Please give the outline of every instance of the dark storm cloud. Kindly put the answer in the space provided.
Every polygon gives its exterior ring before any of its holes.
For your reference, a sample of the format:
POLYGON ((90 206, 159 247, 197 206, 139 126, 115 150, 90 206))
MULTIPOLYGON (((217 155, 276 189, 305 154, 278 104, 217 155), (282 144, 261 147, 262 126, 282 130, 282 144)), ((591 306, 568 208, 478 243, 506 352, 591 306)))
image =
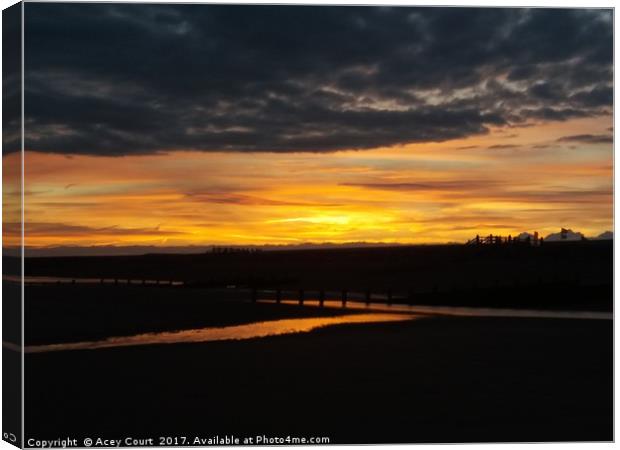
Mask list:
POLYGON ((376 190, 386 190, 406 192, 447 192, 452 200, 471 200, 472 193, 488 200, 507 202, 528 203, 590 203, 594 204, 613 195, 613 190, 609 187, 579 190, 569 189, 538 191, 519 191, 505 190, 505 184, 492 180, 470 180, 468 181, 434 181, 422 183, 344 183, 344 185, 376 190))
MULTIPOLYGON (((96 236, 114 236, 118 235, 122 236, 133 235, 144 236, 142 235, 155 236, 171 236, 182 235, 186 233, 175 231, 166 231, 162 230, 158 227, 154 228, 125 228, 118 226, 99 228, 61 223, 29 222, 26 228, 29 235, 34 236, 69 236, 73 237, 78 236, 85 236, 89 237, 96 236)), ((2 224, 7 232, 12 233, 21 233, 21 224, 10 222, 2 224)))
POLYGON ((601 135, 584 134, 580 135, 565 136, 556 140, 559 142, 574 142, 583 143, 604 144, 613 143, 613 136, 609 135, 601 135))
POLYGON ((392 183, 383 182, 365 183, 342 183, 343 186, 349 186, 382 190, 411 191, 453 191, 476 190, 484 190, 498 187, 499 183, 493 180, 472 180, 450 181, 443 181, 430 181, 419 183, 392 183))
POLYGON ((513 149, 521 147, 519 145, 511 144, 496 144, 486 147, 489 149, 500 149, 498 150, 505 149, 513 149))
POLYGON ((611 113, 612 31, 611 10, 436 8, 87 4, 55 4, 33 3, 26 5, 26 148, 46 152, 105 155, 141 154, 175 150, 284 151, 330 151, 454 139, 488 132, 489 126, 526 126, 533 121, 565 120, 611 113))
POLYGON ((185 195, 193 200, 208 203, 231 204, 258 206, 285 206, 308 207, 339 207, 343 204, 333 203, 301 202, 294 202, 274 200, 250 195, 234 193, 235 192, 227 193, 219 192, 215 193, 205 192, 192 192, 185 195))
POLYGON ((3 32, 2 37, 2 60, 3 64, 2 75, 2 88, 3 98, 2 109, 3 113, 2 134, 2 140, 3 154, 21 150, 21 94, 22 90, 21 75, 21 2, 3 10, 2 15, 3 32))

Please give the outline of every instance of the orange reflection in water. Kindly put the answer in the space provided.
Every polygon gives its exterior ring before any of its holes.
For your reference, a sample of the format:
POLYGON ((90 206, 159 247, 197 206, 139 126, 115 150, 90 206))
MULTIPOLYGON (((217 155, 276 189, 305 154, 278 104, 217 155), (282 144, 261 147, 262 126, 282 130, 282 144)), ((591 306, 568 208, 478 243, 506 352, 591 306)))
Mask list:
POLYGON ((195 329, 170 332, 150 333, 121 337, 113 337, 99 341, 91 341, 30 346, 25 347, 25 353, 35 353, 74 350, 92 350, 106 348, 161 344, 194 343, 230 340, 239 340, 295 333, 308 332, 321 327, 343 324, 388 322, 415 320, 418 316, 410 314, 399 314, 371 313, 328 317, 278 320, 224 327, 195 329))

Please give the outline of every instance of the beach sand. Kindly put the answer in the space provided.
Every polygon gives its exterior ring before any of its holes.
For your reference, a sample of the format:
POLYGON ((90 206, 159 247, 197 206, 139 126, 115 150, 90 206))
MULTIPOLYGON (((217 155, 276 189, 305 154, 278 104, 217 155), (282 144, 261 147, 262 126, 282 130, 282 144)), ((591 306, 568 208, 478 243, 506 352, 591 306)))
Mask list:
POLYGON ((238 341, 165 345, 47 353, 26 355, 26 438, 51 439, 62 437, 144 438, 165 436, 204 437, 229 434, 237 436, 328 436, 331 443, 462 442, 612 440, 612 321, 454 317, 430 317, 404 323, 364 324, 334 326, 307 333, 238 341))

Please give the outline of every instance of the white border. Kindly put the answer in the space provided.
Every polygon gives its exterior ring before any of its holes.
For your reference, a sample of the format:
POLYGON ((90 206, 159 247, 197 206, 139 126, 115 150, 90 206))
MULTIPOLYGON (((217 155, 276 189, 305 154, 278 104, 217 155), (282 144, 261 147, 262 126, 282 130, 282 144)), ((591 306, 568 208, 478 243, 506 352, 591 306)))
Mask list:
MULTIPOLYGON (((366 5, 385 6, 389 5, 412 6, 465 6, 488 7, 545 7, 568 8, 615 8, 615 2, 607 1, 543 0, 533 1, 477 0, 474 5, 471 1, 461 0, 436 0, 432 1, 398 0, 382 1, 338 0, 334 1, 324 0, 314 0, 310 2, 305 2, 297 0, 279 1, 259 0, 229 0, 225 1, 217 0, 207 2, 188 0, 181 1, 169 0, 158 0, 144 1, 128 0, 123 3, 162 3, 237 4, 336 5, 366 5)), ((24 90, 22 89, 22 106, 21 169, 22 241, 21 270, 24 271, 24 189, 25 185, 24 170, 24 90)), ((563 449, 602 448, 616 447, 615 443, 554 443, 550 444, 535 444, 539 447, 553 449, 563 449)), ((460 448, 473 449, 487 449, 504 448, 517 450, 531 448, 531 444, 458 444, 460 448)), ((24 86, 24 7, 22 3, 22 87, 24 86)), ((614 374, 618 373, 616 364, 615 351, 618 347, 618 337, 615 332, 614 324, 614 374)), ((22 346, 24 342, 24 291, 22 283, 22 346)), ((377 445, 376 448, 405 448, 414 447, 413 445, 377 445)), ((615 26, 615 9, 614 12, 614 68, 618 37, 615 26)), ((0 6, 4 9, 17 2, 9 0, 0 0, 0 6)), ((0 441, 0 450, 16 448, 6 442, 0 441)), ((439 445, 414 445, 420 449, 435 449, 439 445)), ((616 104, 616 92, 615 88, 618 78, 614 69, 614 105, 616 104)), ((22 407, 22 442, 24 442, 24 411, 22 407)), ((614 265, 619 243, 614 239, 614 265)), ((614 405, 618 403, 618 393, 614 384, 614 405)), ((614 224, 615 224, 617 200, 614 194, 614 224)), ((618 425, 618 416, 614 414, 614 432, 618 425)), ((615 264, 614 269, 614 281, 620 271, 615 264)), ((329 448, 349 448, 352 446, 329 446, 329 448)), ((24 355, 22 350, 22 376, 24 368, 24 355)), ((73 0, 62 0, 63 3, 81 2, 73 0)), ((618 125, 614 113, 614 131, 618 125)), ((614 143, 614 168, 616 163, 615 142, 614 143)), ((30 0, 30 2, 39 1, 54 2, 50 0, 30 0)), ((22 385, 22 406, 24 398, 24 390, 22 385)), ((616 185, 616 174, 614 169, 614 185, 616 185)), ((274 447, 253 447, 259 449, 272 448, 274 447)), ((2 25, 0 20, 0 37, 2 34, 2 25)), ((0 124, 2 119, 2 113, 0 107, 0 124)), ((0 359, 0 382, 2 364, 0 359)), ((2 269, 2 262, 0 258, 0 273, 2 269)), ((318 446, 308 446, 312 448, 322 448, 318 446)), ((0 59, 0 74, 1 72, 1 57, 0 59)))

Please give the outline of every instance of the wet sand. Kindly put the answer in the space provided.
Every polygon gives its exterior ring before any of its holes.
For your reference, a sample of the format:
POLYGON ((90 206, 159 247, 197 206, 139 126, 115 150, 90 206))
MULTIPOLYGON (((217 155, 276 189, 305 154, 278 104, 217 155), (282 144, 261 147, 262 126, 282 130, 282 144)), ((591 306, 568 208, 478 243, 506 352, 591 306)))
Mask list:
MULTIPOLYGON (((338 308, 308 308, 304 306, 248 302, 248 292, 222 289, 202 289, 130 286, 66 284, 62 285, 26 286, 26 345, 36 345, 106 339, 110 337, 129 336, 141 333, 182 330, 206 327, 219 327, 290 318, 331 317, 344 313, 338 308)), ((350 310, 346 314, 356 314, 356 311, 350 310)), ((15 283, 14 288, 20 287, 15 283)))
POLYGON ((43 438, 99 436, 110 438, 174 436, 207 437, 217 434, 285 436, 329 436, 332 443, 453 442, 612 440, 612 321, 592 320, 455 317, 429 317, 411 322, 341 325, 301 334, 277 336, 250 340, 149 346, 33 354, 26 355, 26 437, 43 438))

